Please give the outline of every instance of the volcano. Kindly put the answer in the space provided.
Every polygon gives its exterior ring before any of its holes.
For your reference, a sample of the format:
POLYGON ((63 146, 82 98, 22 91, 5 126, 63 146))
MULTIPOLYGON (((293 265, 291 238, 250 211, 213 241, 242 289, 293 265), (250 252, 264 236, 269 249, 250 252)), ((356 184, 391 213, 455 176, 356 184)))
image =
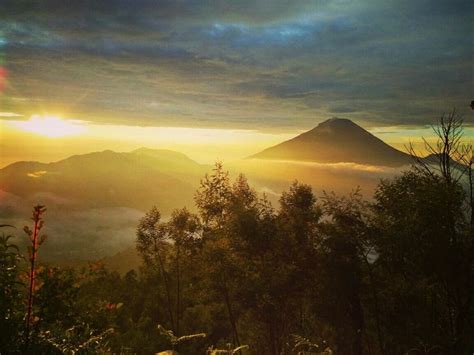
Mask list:
POLYGON ((325 163, 336 163, 345 162, 370 165, 389 166, 398 166, 407 165, 412 162, 411 156, 396 149, 387 144, 369 132, 350 120, 341 118, 332 118, 321 123, 316 127, 294 138, 264 150, 248 158, 251 159, 286 160, 325 163))

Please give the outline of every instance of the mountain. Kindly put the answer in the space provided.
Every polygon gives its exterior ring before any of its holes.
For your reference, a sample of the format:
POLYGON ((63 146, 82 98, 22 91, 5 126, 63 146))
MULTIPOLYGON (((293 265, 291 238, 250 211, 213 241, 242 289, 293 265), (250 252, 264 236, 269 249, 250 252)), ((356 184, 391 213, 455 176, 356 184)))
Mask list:
MULTIPOLYGON (((167 150, 155 150, 142 148, 131 152, 115 152, 109 150, 73 156, 53 163, 27 162, 17 162, 0 170, 0 223, 7 223, 19 228, 30 223, 29 218, 32 206, 36 204, 45 204, 48 210, 45 216, 45 232, 48 236, 48 241, 42 248, 41 259, 48 262, 60 260, 70 261, 93 260, 116 254, 128 248, 134 243, 136 226, 143 213, 156 205, 165 220, 175 208, 194 207, 193 197, 203 175, 210 170, 208 166, 198 164, 183 154, 167 150)), ((129 258, 122 255, 116 258, 117 262, 122 256, 122 261, 134 263, 133 255, 129 258)), ((22 250, 26 248, 26 238, 19 238, 18 244, 22 250)))
POLYGON ((33 198, 43 203, 57 203, 86 206, 94 208, 109 207, 126 207, 145 210, 156 204, 165 213, 182 205, 192 205, 192 197, 202 175, 207 171, 207 167, 199 164, 180 153, 167 150, 154 150, 142 148, 131 152, 120 153, 109 150, 87 154, 73 156, 60 161, 51 163, 27 162, 17 162, 0 170, 0 190, 25 198, 33 198))
MULTIPOLYGON (((433 170, 436 171, 439 169, 440 163, 443 159, 441 153, 437 154, 432 153, 426 156, 421 159, 427 164, 433 167, 433 170)), ((450 167, 453 169, 457 170, 457 173, 467 173, 468 166, 467 166, 460 162, 456 161, 455 160, 451 158, 450 161, 450 167)))
POLYGON ((387 166, 400 166, 412 163, 411 156, 392 147, 387 144, 350 120, 339 118, 333 118, 320 123, 317 127, 294 138, 264 150, 250 157, 252 159, 283 160, 304 161, 324 163, 329 163, 348 162, 360 164, 387 166))

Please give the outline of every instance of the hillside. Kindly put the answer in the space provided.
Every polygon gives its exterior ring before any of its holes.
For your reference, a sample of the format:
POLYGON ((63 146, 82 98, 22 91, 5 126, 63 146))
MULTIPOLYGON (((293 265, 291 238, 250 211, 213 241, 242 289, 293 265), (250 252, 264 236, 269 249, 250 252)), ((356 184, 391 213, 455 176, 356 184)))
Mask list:
MULTIPOLYGON (((143 213, 153 206, 157 206, 166 219, 174 208, 186 206, 193 208, 193 197, 202 176, 210 169, 206 166, 198 164, 181 153, 167 150, 155 150, 142 148, 134 151, 122 153, 106 151, 77 155, 52 163, 26 162, 17 162, 0 170, 0 215, 11 224, 18 228, 28 224, 32 206, 38 204, 45 204, 48 210, 45 217, 48 242, 42 250, 42 257, 45 261, 64 260, 91 260, 118 253, 133 244, 136 226, 143 213)), ((19 238, 17 242, 23 249, 26 239, 19 238)))
POLYGON ((83 205, 90 207, 126 207, 145 210, 156 204, 166 213, 176 206, 191 204, 193 193, 206 168, 180 153, 166 150, 154 150, 142 148, 129 153, 119 153, 111 151, 105 151, 73 156, 60 161, 46 164, 35 162, 18 162, 10 165, 0 170, 0 190, 25 198, 30 198, 38 194, 52 196, 58 201, 63 201, 64 204, 83 205))

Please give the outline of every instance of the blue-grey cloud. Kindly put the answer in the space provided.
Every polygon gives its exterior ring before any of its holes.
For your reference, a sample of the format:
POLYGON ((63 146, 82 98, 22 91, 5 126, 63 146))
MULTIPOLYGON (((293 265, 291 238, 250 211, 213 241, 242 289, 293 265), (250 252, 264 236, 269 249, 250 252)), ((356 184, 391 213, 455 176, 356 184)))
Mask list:
POLYGON ((289 1, 277 0, 242 1, 146 0, 61 1, 57 0, 7 0, 0 4, 0 35, 6 55, 10 86, 0 99, 2 110, 27 114, 39 108, 59 108, 92 120, 121 123, 244 127, 262 129, 268 126, 297 129, 309 127, 338 112, 373 125, 424 124, 455 104, 469 116, 468 106, 474 87, 472 14, 474 6, 470 0, 421 0, 357 1, 345 0, 289 1))

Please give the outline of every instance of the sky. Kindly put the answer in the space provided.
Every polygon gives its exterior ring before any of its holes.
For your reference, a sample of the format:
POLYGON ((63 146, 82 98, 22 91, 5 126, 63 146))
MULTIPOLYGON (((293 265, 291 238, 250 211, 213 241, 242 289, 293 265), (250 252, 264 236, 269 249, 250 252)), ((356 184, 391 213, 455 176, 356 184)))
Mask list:
POLYGON ((127 150, 140 146, 176 148, 199 160, 243 157, 306 130, 331 117, 348 117, 398 148, 410 137, 417 137, 444 112, 456 106, 469 127, 474 121, 473 111, 469 107, 474 91, 474 3, 470 0, 302 0, 298 1, 270 0, 100 0, 3 0, 0 6, 0 167, 17 159, 36 160, 54 160, 70 154, 99 149, 127 150), (62 133, 48 135, 34 129, 42 120, 62 133))

